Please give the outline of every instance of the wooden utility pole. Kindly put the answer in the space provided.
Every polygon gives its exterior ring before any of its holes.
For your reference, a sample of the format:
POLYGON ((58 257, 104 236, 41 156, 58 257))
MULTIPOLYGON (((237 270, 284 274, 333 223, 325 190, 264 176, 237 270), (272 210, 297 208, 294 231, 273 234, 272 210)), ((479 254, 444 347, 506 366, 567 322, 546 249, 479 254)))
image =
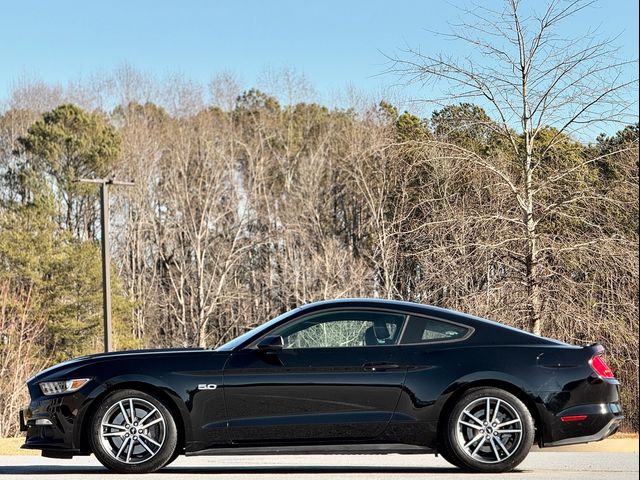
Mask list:
POLYGON ((101 185, 101 235, 102 269, 103 301, 104 351, 109 352, 113 350, 112 333, 111 306, 110 265, 111 258, 109 230, 110 216, 109 185, 128 186, 133 186, 134 182, 127 182, 117 181, 113 178, 105 178, 103 179, 79 179, 78 181, 84 183, 95 183, 101 185))

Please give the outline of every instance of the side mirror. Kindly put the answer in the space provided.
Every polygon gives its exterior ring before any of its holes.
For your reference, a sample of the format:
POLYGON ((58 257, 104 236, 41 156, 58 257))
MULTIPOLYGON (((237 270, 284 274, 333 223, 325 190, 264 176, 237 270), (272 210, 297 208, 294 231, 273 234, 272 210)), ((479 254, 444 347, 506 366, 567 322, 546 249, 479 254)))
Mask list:
POLYGON ((268 336, 258 343, 257 346, 258 350, 265 352, 277 352, 282 350, 284 346, 284 342, 282 336, 268 336))

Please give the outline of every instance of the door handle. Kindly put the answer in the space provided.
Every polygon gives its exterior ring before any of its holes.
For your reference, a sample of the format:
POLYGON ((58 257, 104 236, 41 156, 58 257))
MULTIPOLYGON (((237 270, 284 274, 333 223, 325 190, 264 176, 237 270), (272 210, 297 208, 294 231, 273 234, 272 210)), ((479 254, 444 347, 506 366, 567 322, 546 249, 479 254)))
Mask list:
POLYGON ((403 368, 401 365, 393 363, 387 362, 378 362, 376 363, 366 363, 362 366, 363 370, 372 372, 381 371, 397 370, 403 368))

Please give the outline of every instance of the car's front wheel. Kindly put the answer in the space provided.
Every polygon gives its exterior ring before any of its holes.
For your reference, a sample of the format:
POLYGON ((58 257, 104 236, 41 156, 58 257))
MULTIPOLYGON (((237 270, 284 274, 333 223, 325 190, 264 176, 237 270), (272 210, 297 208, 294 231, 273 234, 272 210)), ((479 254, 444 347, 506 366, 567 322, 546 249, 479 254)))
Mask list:
POLYGON ((451 411, 447 420, 444 442, 447 452, 453 463, 465 469, 478 472, 503 472, 512 470, 525 459, 532 445, 534 438, 534 424, 530 413, 522 401, 509 392, 496 388, 482 388, 471 389, 463 394, 451 411))
POLYGON ((147 473, 160 469, 172 459, 177 445, 177 431, 175 422, 169 411, 162 402, 142 391, 129 389, 116 391, 103 399, 94 414, 90 431, 90 444, 95 455, 102 464, 111 470, 122 473, 147 473))

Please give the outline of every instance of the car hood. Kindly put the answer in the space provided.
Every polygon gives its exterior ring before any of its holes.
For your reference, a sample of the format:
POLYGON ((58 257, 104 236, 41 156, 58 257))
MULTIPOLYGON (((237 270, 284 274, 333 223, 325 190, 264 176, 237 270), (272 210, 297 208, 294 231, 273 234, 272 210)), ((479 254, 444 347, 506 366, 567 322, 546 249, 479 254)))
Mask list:
POLYGON ((40 380, 46 377, 54 375, 59 376, 78 367, 106 360, 118 358, 131 358, 142 357, 148 355, 154 355, 159 356, 172 355, 181 353, 198 352, 205 350, 204 348, 178 348, 130 350, 93 354, 75 358, 59 363, 39 372, 28 380, 27 383, 31 383, 35 380, 40 380))

